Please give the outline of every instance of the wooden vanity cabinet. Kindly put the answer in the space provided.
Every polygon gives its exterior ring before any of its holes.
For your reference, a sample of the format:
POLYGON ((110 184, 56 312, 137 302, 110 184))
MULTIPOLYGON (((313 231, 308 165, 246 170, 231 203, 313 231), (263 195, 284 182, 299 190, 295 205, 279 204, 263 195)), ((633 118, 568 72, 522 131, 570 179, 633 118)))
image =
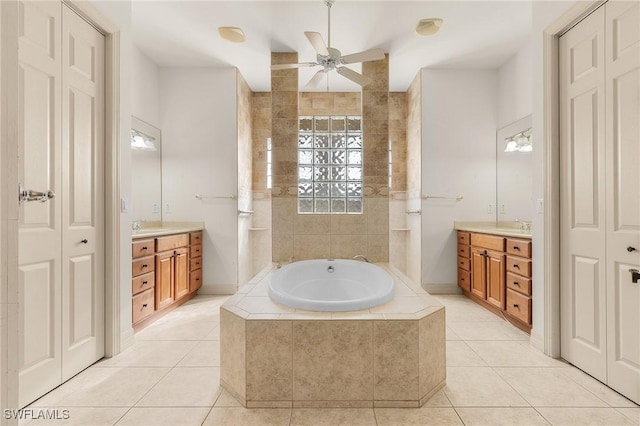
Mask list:
POLYGON ((192 243, 202 240, 202 231, 197 232, 177 234, 147 239, 137 239, 132 242, 133 257, 132 268, 132 304, 133 308, 132 317, 132 323, 136 332, 148 325, 167 312, 193 297, 201 286, 202 274, 202 245, 197 243, 195 249, 192 243))
POLYGON ((496 235, 472 232, 458 231, 458 284, 465 295, 496 314, 500 316, 507 316, 517 326, 525 331, 530 332, 532 322, 531 313, 531 290, 532 286, 531 277, 532 266, 531 261, 531 241, 496 235), (470 253, 469 260, 464 256, 467 251, 467 243, 470 253))

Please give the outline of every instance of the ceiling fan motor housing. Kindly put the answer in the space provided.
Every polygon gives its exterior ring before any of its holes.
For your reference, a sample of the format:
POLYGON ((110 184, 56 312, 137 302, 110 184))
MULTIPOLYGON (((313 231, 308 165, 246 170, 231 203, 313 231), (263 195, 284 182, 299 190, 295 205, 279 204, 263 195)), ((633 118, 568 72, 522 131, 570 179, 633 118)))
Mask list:
POLYGON ((331 70, 336 68, 337 66, 342 64, 341 56, 341 52, 337 49, 333 48, 327 48, 328 52, 329 52, 329 56, 317 55, 317 62, 325 68, 325 71, 331 70))

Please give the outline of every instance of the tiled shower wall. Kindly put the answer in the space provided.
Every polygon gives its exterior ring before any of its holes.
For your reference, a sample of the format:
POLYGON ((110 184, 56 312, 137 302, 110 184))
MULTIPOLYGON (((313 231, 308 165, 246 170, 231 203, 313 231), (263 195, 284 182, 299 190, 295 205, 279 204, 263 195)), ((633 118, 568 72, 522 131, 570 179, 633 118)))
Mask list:
MULTIPOLYGON (((298 79, 297 70, 272 71, 271 113, 273 157, 272 221, 272 261, 280 262, 316 258, 350 258, 357 254, 364 254, 373 261, 387 262, 389 258, 388 148, 389 140, 388 63, 387 59, 363 64, 363 73, 373 78, 374 82, 363 89, 361 97, 359 93, 304 93, 298 98, 298 79), (363 215, 297 215, 297 118, 299 113, 304 114, 348 114, 361 112, 363 117, 365 201, 363 215), (358 102, 361 98, 362 109, 358 111, 358 102)), ((272 64, 297 62, 297 53, 273 53, 272 64)))

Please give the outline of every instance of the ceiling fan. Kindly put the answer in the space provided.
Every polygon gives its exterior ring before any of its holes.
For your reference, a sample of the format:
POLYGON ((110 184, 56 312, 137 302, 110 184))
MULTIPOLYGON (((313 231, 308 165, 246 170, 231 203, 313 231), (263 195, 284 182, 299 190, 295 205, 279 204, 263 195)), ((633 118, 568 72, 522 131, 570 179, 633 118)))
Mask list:
POLYGON ((336 0, 323 0, 328 9, 328 44, 325 44, 321 34, 317 32, 304 31, 305 35, 313 47, 317 54, 316 62, 307 62, 292 64, 280 64, 271 66, 271 70, 279 70, 305 67, 322 66, 323 68, 317 72, 305 86, 307 88, 313 88, 317 87, 325 75, 334 70, 338 73, 361 86, 365 86, 373 81, 372 79, 344 66, 346 64, 371 61, 384 59, 385 55, 383 50, 377 48, 364 51, 343 56, 339 50, 331 47, 331 8, 336 0))

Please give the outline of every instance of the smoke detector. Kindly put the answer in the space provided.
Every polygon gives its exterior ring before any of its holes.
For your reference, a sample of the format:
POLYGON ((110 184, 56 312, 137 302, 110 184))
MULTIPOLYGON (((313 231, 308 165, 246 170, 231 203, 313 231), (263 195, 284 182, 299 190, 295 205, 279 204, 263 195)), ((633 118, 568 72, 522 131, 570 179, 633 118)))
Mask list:
POLYGON ((226 40, 237 43, 245 42, 245 35, 241 28, 235 27, 219 27, 218 30, 221 37, 226 40))
POLYGON ((419 21, 416 27, 415 31, 419 34, 425 36, 432 35, 438 32, 443 22, 443 20, 439 18, 427 18, 419 21))

